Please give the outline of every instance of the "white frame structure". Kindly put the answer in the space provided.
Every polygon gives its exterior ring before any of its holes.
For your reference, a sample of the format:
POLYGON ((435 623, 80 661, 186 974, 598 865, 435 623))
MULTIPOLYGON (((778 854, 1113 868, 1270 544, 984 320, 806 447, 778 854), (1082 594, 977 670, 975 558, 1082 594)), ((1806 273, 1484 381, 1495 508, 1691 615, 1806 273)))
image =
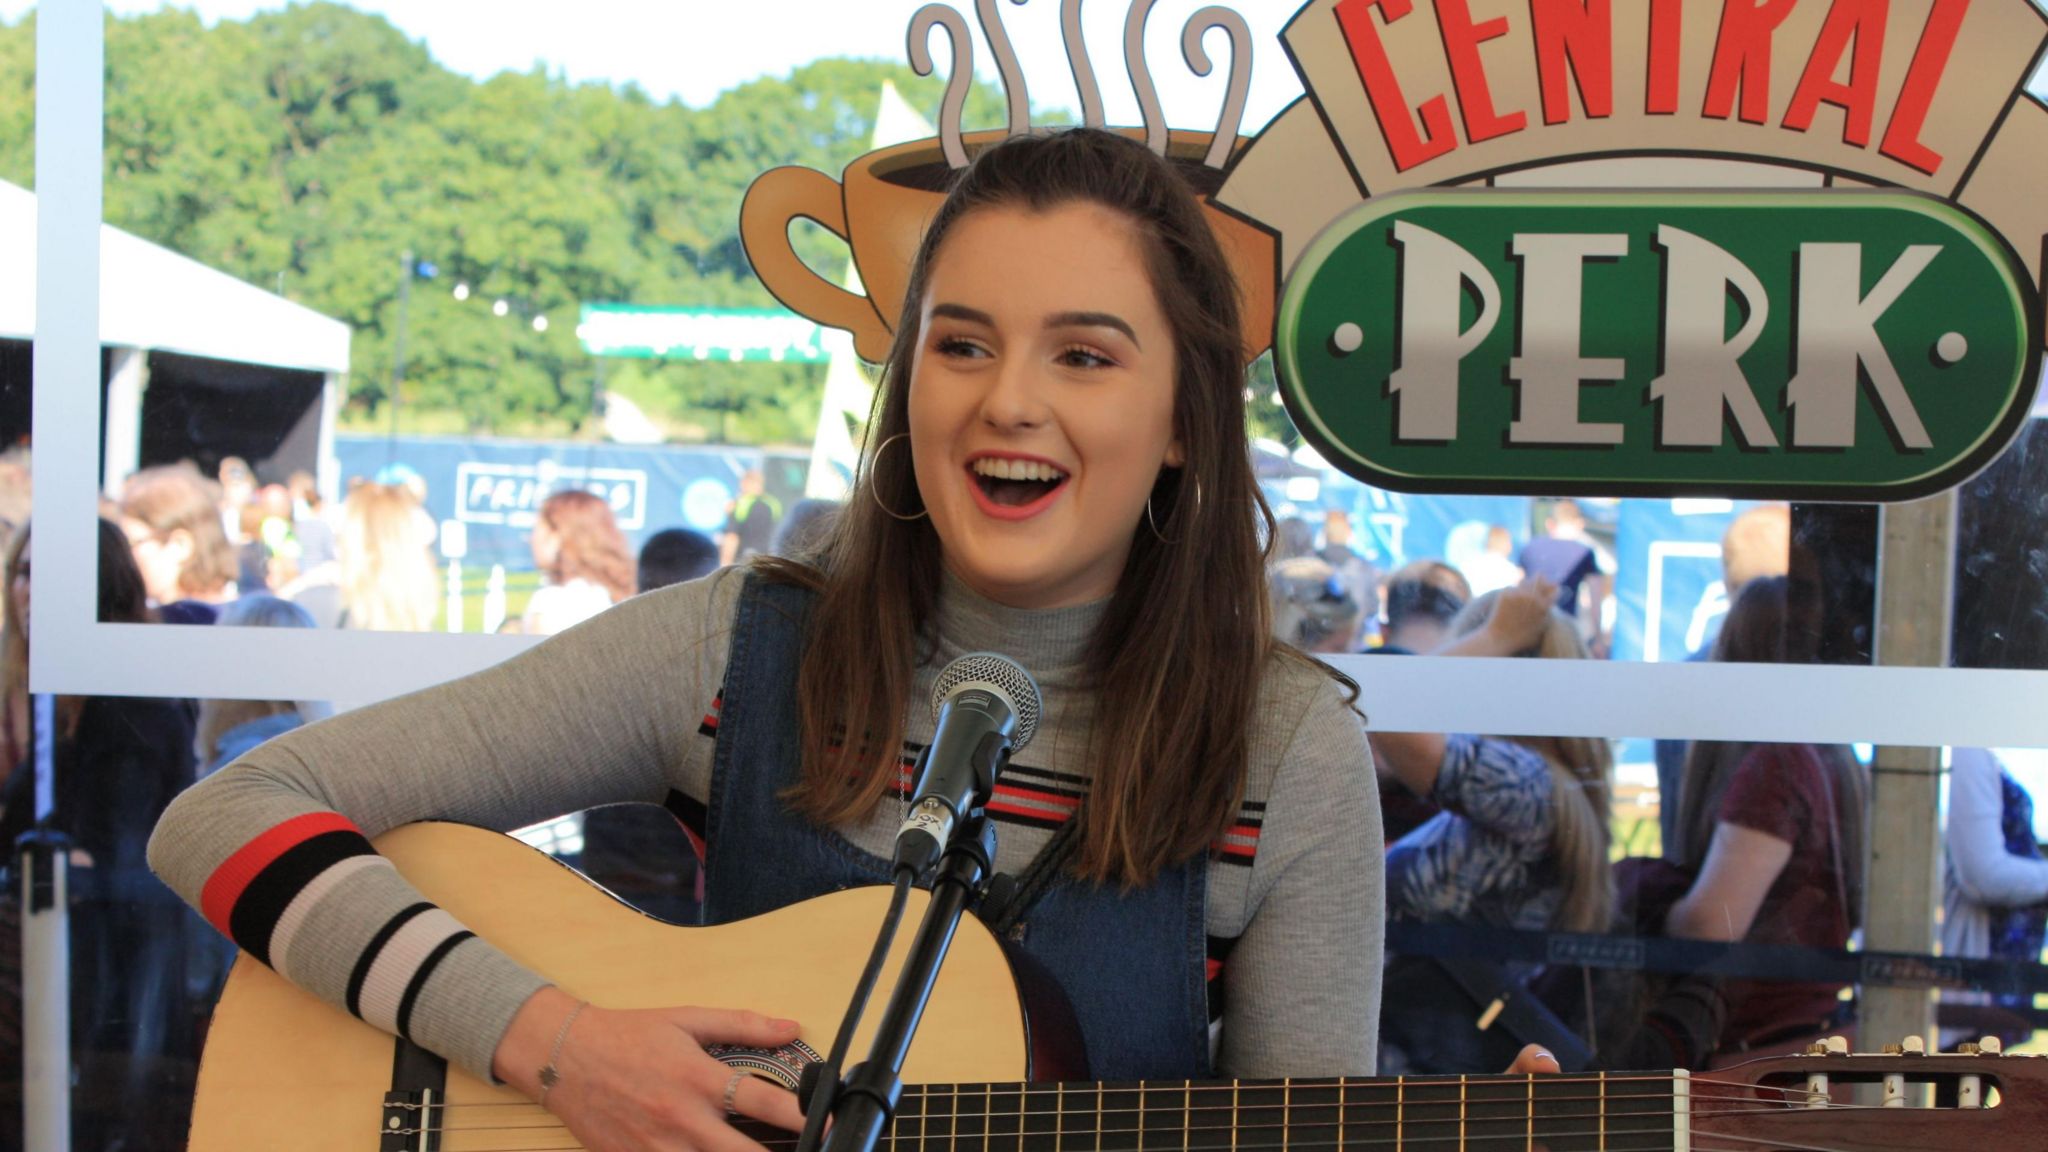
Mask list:
MULTIPOLYGON (((102 201, 104 9, 94 0, 43 0, 37 21, 36 189, 40 202, 33 406, 37 552, 32 683, 36 692, 188 697, 370 701, 417 690, 492 665, 536 642, 523 637, 113 625, 94 621, 99 430, 98 248, 102 201)), ((1383 730, 1508 732, 1522 734, 2048 748, 2048 671, 1531 661, 1470 659, 1344 657, 1331 661, 1359 682, 1370 722, 1383 730)))

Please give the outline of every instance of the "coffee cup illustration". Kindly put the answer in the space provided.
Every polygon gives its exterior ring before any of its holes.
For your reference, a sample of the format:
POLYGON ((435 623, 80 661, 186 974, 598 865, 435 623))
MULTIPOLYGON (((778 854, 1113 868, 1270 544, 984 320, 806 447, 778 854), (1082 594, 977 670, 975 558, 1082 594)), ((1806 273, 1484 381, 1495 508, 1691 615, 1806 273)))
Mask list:
MULTIPOLYGON (((822 325, 851 332, 856 353, 875 364, 886 358, 902 308, 916 251, 953 178, 939 137, 933 137, 875 151, 852 161, 838 180, 808 167, 780 167, 762 174, 748 189, 741 209, 740 234, 757 277, 784 306, 822 325), (796 254, 790 240, 790 226, 799 218, 812 220, 847 243, 866 295, 854 293, 821 275, 796 254)), ((1241 329, 1247 363, 1268 348, 1273 330, 1277 252, 1271 233, 1224 210, 1211 200, 1226 171, 1203 164, 1214 134, 1205 132, 1171 131, 1166 153, 1202 198, 1206 215, 1241 289, 1241 329)), ((960 139, 971 154, 1008 136, 1001 129, 968 134, 960 139)), ((1115 129, 1134 138, 1143 138, 1143 129, 1115 129)))

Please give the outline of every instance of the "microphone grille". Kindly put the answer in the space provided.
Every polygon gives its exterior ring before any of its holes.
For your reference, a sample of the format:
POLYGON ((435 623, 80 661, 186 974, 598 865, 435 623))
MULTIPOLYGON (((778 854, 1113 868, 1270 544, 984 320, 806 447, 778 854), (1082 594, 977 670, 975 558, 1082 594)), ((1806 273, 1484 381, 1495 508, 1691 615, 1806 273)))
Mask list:
POLYGON ((994 652, 975 652, 962 655, 948 664, 940 673, 932 695, 932 706, 935 717, 947 699, 963 687, 972 686, 993 688, 1013 704, 1017 712, 1017 727, 1012 739, 1012 752, 1020 750, 1031 741, 1040 720, 1041 702, 1039 690, 1029 673, 1019 663, 1008 657, 994 652))

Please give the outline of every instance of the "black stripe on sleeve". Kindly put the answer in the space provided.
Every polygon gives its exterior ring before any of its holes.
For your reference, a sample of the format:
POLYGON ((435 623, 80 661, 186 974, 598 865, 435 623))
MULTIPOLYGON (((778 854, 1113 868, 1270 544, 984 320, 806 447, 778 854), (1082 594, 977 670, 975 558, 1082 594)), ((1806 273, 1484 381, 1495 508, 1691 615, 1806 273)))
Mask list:
POLYGON ((376 959, 391 938, 410 920, 432 908, 432 904, 422 901, 405 908, 392 916, 368 943, 358 957, 349 979, 345 1002, 347 1009, 351 1014, 361 1018, 359 1001, 361 990, 376 959))
POLYGON ((410 980, 401 1000, 396 1016, 396 1033, 410 1042, 413 1038, 410 1031, 410 1017, 417 999, 424 985, 447 954, 464 941, 475 936, 475 932, 463 930, 452 934, 433 949, 421 963, 410 980))
POLYGON ((670 789, 664 802, 665 809, 688 831, 700 839, 704 838, 708 824, 708 811, 705 804, 694 799, 679 790, 670 789))
POLYGON ((366 837, 353 830, 336 830, 310 837, 281 854, 248 884, 228 916, 233 941, 265 965, 271 964, 268 950, 276 924, 294 897, 324 871, 348 858, 375 853, 366 837))

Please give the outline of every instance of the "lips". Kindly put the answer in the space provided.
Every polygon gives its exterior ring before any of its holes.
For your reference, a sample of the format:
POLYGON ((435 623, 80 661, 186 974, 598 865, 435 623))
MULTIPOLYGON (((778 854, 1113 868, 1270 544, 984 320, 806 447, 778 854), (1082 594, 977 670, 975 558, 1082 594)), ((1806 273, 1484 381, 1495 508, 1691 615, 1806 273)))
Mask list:
POLYGON ((996 519, 1018 521, 1033 517, 1051 506, 1070 478, 1066 470, 1042 458, 1008 455, 982 454, 970 458, 966 467, 970 490, 978 507, 986 514, 996 519))

